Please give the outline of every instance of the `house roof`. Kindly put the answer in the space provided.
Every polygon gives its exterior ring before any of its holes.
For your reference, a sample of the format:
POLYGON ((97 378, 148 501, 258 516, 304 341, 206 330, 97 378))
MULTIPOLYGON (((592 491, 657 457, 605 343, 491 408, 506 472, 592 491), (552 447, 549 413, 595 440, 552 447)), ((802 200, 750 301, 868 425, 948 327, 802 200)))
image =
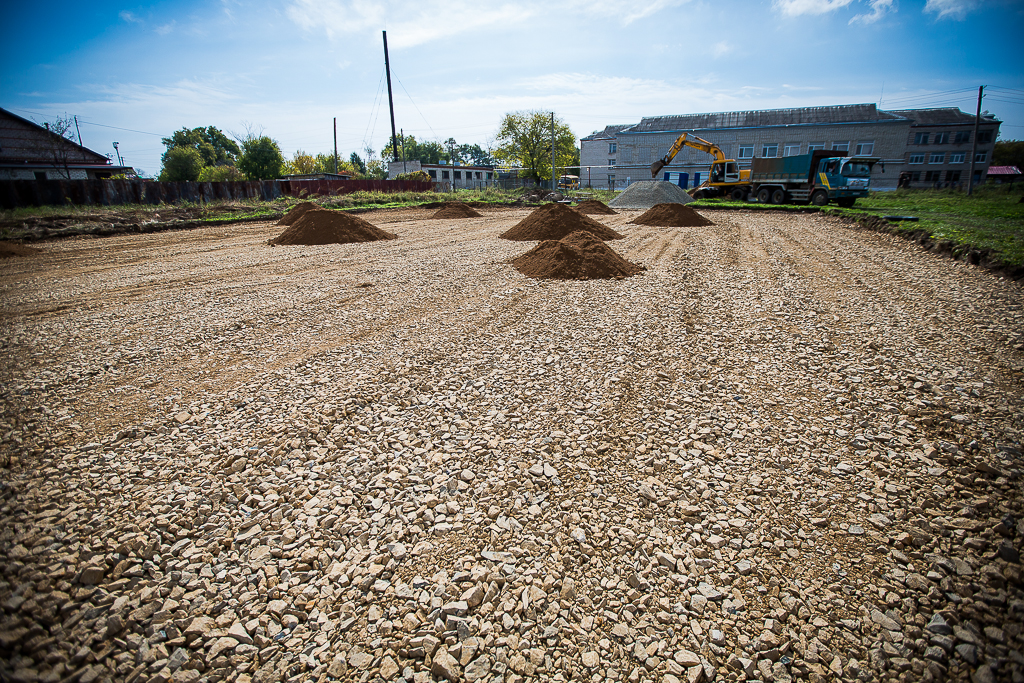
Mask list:
MULTIPOLYGON (((975 121, 975 115, 964 112, 958 108, 947 108, 916 109, 904 110, 894 110, 890 113, 912 120, 912 125, 920 126, 953 125, 973 125, 975 121)), ((993 115, 986 116, 983 112, 981 123, 1001 123, 993 115)))
POLYGON ((627 134, 710 129, 752 128, 805 125, 892 122, 898 122, 906 120, 899 115, 877 109, 876 104, 855 104, 818 107, 807 107, 787 109, 741 111, 650 117, 643 118, 641 122, 622 131, 627 134))
POLYGON ((61 154, 67 153, 67 165, 75 167, 112 166, 111 160, 106 156, 98 153, 61 136, 34 122, 0 108, 0 162, 10 163, 20 163, 53 165, 51 149, 57 147, 62 150, 61 154))
POLYGON ((589 142, 590 141, 604 139, 613 139, 618 132, 622 130, 630 127, 635 124, 619 124, 606 126, 604 130, 596 132, 581 139, 589 142))
POLYGON ((1021 172, 1019 168, 1015 166, 990 166, 987 171, 988 175, 1021 175, 1021 172))

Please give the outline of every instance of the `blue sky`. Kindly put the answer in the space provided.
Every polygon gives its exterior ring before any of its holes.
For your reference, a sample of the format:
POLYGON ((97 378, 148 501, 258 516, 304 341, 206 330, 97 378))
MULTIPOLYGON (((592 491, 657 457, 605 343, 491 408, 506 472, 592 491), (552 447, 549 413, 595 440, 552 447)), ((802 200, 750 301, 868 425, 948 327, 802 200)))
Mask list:
POLYGON ((397 126, 420 139, 448 139, 488 146, 505 112, 532 109, 556 112, 581 137, 610 124, 638 122, 643 116, 752 109, 879 102, 883 108, 958 106, 973 113, 978 85, 991 86, 983 106, 1003 120, 1002 139, 1024 138, 1024 0, 718 0, 650 0, 640 3, 587 0, 492 2, 461 0, 279 0, 275 2, 167 2, 152 3, 17 3, 6 8, 1 43, 0 106, 40 122, 65 113, 79 117, 84 145, 107 154, 117 140, 127 163, 153 174, 160 171, 161 137, 181 128, 212 125, 239 134, 254 125, 278 141, 285 153, 330 151, 332 117, 338 117, 338 147, 344 156, 370 145, 378 154, 390 136, 380 31, 388 30, 397 126))

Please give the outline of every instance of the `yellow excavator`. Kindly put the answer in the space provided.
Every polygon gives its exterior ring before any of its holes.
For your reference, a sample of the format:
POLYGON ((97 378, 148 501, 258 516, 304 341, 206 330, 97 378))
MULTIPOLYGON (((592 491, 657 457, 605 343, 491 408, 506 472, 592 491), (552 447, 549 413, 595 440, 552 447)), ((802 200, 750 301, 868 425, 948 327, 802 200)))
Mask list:
POLYGON ((735 160, 725 158, 723 151, 715 144, 684 132, 676 140, 665 156, 651 164, 652 178, 655 178, 662 169, 669 164, 684 146, 690 147, 708 153, 714 157, 709 169, 707 180, 689 192, 695 198, 727 196, 739 201, 745 200, 750 193, 750 169, 740 170, 735 160))

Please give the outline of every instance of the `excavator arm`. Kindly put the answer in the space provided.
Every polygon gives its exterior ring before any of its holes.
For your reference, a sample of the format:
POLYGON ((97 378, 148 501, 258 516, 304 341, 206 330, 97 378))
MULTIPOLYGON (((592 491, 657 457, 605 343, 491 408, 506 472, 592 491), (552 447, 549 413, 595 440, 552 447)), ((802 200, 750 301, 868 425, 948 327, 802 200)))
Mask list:
POLYGON ((714 156, 716 162, 725 160, 725 156, 721 149, 715 144, 695 136, 684 133, 677 138, 668 152, 664 157, 652 163, 651 168, 652 178, 657 177, 658 173, 674 159, 683 146, 686 146, 703 151, 714 156))

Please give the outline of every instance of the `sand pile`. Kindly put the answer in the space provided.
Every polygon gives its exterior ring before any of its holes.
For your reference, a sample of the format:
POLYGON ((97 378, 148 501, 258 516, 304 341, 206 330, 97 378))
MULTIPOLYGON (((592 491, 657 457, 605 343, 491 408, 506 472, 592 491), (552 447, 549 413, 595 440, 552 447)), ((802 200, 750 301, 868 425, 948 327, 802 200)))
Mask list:
POLYGON ((505 239, 519 241, 559 240, 573 232, 582 231, 590 233, 600 240, 622 239, 624 236, 589 217, 579 213, 562 204, 553 203, 541 206, 517 224, 498 237, 505 239))
POLYGON ((316 245, 354 243, 396 239, 396 235, 380 229, 359 217, 342 212, 316 208, 312 210, 307 210, 295 222, 276 238, 269 242, 275 245, 316 245))
POLYGON ((443 203, 441 207, 430 217, 433 219, 452 219, 476 217, 480 217, 483 215, 467 204, 462 202, 453 201, 443 203))
POLYGON ((663 203, 653 207, 635 219, 630 223, 649 226, 674 227, 692 227, 713 225, 712 221, 704 217, 688 206, 672 203, 663 203))
POLYGON ((277 224, 288 226, 292 225, 307 212, 310 210, 320 209, 318 205, 312 202, 303 202, 296 205, 291 209, 279 220, 277 224))
POLYGON ((521 273, 529 277, 548 279, 604 279, 628 277, 646 271, 645 267, 625 260, 598 238, 586 231, 575 231, 560 240, 546 240, 513 261, 513 266, 521 273))
POLYGON ((41 252, 41 249, 36 248, 23 245, 16 242, 4 241, 0 241, 0 258, 19 257, 30 256, 41 252))
POLYGON ((615 208, 638 209, 648 209, 658 204, 667 203, 686 204, 695 200, 677 185, 663 181, 640 181, 632 184, 608 204, 615 208))
POLYGON ((610 208, 602 202, 590 199, 592 200, 586 200, 578 204, 575 208, 579 213, 585 214, 616 215, 618 212, 610 208))

